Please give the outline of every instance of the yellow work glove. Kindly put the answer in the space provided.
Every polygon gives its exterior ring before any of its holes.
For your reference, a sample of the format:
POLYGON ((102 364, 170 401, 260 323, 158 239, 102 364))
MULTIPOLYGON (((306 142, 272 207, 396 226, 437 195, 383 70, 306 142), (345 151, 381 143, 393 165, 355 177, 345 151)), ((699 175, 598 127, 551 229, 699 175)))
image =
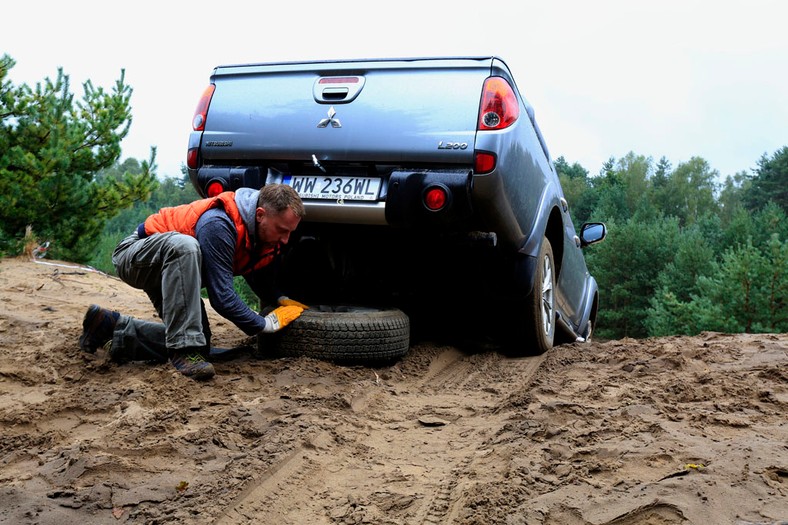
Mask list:
POLYGON ((265 333, 273 333, 282 329, 300 316, 303 311, 303 308, 296 306, 280 306, 264 317, 265 322, 265 326, 262 331, 265 333))
POLYGON ((279 306, 295 306, 299 307, 303 309, 309 309, 309 307, 302 303, 295 300, 291 299, 286 296, 281 296, 278 300, 279 306))

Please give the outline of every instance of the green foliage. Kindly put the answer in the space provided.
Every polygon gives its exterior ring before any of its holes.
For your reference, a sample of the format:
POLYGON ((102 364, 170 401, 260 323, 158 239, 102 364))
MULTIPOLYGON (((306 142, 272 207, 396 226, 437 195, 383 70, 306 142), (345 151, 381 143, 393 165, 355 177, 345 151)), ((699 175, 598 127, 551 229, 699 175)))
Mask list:
POLYGON ((630 219, 632 213, 628 208, 626 202, 626 193, 621 183, 609 180, 605 180, 598 184, 593 185, 598 197, 592 215, 599 220, 625 222, 630 219))
POLYGON ((620 186, 623 191, 624 199, 625 204, 630 216, 634 215, 636 210, 640 209, 645 198, 647 197, 646 192, 648 185, 648 177, 652 170, 652 160, 641 155, 635 155, 632 151, 617 162, 617 172, 618 178, 621 182, 620 186))
POLYGON ((647 335, 645 324, 650 299, 653 295, 659 273, 671 261, 677 249, 679 233, 678 219, 672 218, 661 218, 647 223, 630 220, 622 223, 608 222, 608 236, 606 240, 585 253, 588 264, 600 287, 600 306, 596 332, 601 337, 642 337, 647 335))
POLYGON ((651 300, 652 305, 645 323, 650 336, 683 335, 696 335, 704 330, 708 331, 731 332, 730 327, 735 323, 733 319, 725 318, 720 303, 714 303, 710 297, 701 296, 693 298, 692 302, 685 302, 678 300, 674 294, 665 288, 660 288, 651 300))
POLYGON ((765 297, 768 310, 764 330, 770 332, 788 332, 788 240, 781 242, 777 234, 773 234, 767 246, 766 255, 767 265, 764 278, 765 286, 765 297))
POLYGON ((728 176, 724 182, 718 198, 719 210, 719 215, 724 224, 728 224, 737 213, 744 209, 744 196, 747 191, 751 183, 745 172, 740 172, 732 176, 728 176))
POLYGON ((556 170, 559 174, 571 179, 582 179, 584 180, 588 178, 588 171, 576 162, 571 165, 570 166, 563 156, 559 156, 554 163, 556 170))
POLYGON ((735 245, 749 239, 757 246, 763 247, 770 240, 772 233, 777 233, 780 239, 788 239, 788 216, 777 204, 770 202, 759 211, 751 212, 743 208, 737 211, 722 232, 722 248, 735 245))
POLYGON ((758 166, 744 197, 748 208, 752 210, 759 209, 771 201, 781 207, 783 211, 788 212, 788 145, 775 152, 770 159, 764 154, 758 162, 758 166))
POLYGON ((621 159, 609 159, 596 177, 576 183, 580 179, 563 174, 578 171, 561 162, 555 163, 574 202, 594 203, 588 217, 608 222, 609 234, 605 242, 586 253, 587 262, 600 287, 600 307, 596 333, 603 337, 692 334, 705 330, 726 331, 765 331, 786 330, 786 296, 785 241, 788 237, 788 221, 781 205, 782 188, 788 188, 784 179, 788 148, 783 148, 770 159, 763 157, 753 178, 740 173, 717 184, 718 173, 703 159, 694 157, 673 169, 664 157, 654 166, 649 158, 630 153, 621 159))
POLYGON ((723 255, 719 270, 716 275, 701 281, 699 285, 703 294, 721 305, 722 314, 731 321, 727 328, 731 332, 780 332, 788 330, 788 321, 785 307, 788 302, 788 243, 781 241, 775 233, 764 248, 755 247, 750 240, 733 248, 729 248, 723 255))
POLYGON ((659 277, 660 288, 651 299, 646 324, 649 335, 696 334, 704 330, 734 332, 780 332, 788 330, 788 242, 781 240, 782 233, 769 226, 779 225, 785 230, 786 216, 776 205, 772 204, 753 216, 742 212, 732 224, 744 242, 738 241, 724 249, 719 261, 711 259, 713 251, 705 236, 689 233, 684 248, 680 247, 673 262, 667 265, 659 277), (691 277, 694 273, 695 283, 693 287, 691 277))
POLYGON ((555 161, 555 165, 564 194, 569 206, 571 215, 575 224, 579 224, 589 221, 598 199, 598 195, 592 187, 587 175, 589 174, 583 167, 576 162, 570 166, 562 156, 555 161))
POLYGON ((698 292, 697 282, 700 277, 709 275, 713 272, 714 252, 699 228, 696 227, 679 231, 675 251, 672 255, 672 259, 666 263, 657 278, 657 285, 661 288, 668 291, 680 301, 687 301, 698 292))
POLYGON ((1 227, 0 230, 0 258, 14 255, 22 252, 22 241, 8 237, 1 227))
POLYGON ((597 220, 612 220, 623 222, 636 217, 640 220, 650 221, 659 218, 662 214, 654 208, 649 199, 650 178, 653 170, 651 159, 631 152, 617 161, 612 158, 606 162, 599 176, 589 181, 593 190, 591 196, 580 201, 584 203, 593 202, 593 207, 589 217, 593 216, 597 220))
POLYGON ((712 302, 720 304, 720 309, 728 324, 728 330, 735 332, 752 332, 753 326, 757 321, 759 305, 763 302, 763 291, 761 277, 765 268, 765 259, 758 249, 748 240, 746 244, 741 244, 734 248, 730 248, 724 253, 719 269, 714 276, 699 280, 699 287, 703 295, 709 298, 712 302))
POLYGON ((668 179, 668 190, 673 197, 671 204, 673 208, 666 214, 678 217, 682 224, 692 224, 705 214, 718 212, 718 207, 715 198, 717 172, 711 169, 707 161, 698 157, 694 157, 687 162, 679 164, 668 179))
POLYGON ((69 77, 59 68, 55 81, 47 78, 32 89, 25 85, 13 86, 6 76, 16 63, 6 54, 0 58, 0 220, 2 251, 12 251, 29 226, 38 238, 51 241, 51 256, 77 262, 85 262, 91 257, 105 223, 122 209, 148 197, 155 185, 155 147, 151 151, 151 160, 143 163, 141 173, 134 175, 127 173, 102 180, 96 178, 97 172, 114 164, 121 153, 120 142, 127 134, 131 123, 130 100, 132 90, 124 81, 124 70, 110 92, 87 81, 83 84, 84 96, 76 100, 70 91, 69 77))

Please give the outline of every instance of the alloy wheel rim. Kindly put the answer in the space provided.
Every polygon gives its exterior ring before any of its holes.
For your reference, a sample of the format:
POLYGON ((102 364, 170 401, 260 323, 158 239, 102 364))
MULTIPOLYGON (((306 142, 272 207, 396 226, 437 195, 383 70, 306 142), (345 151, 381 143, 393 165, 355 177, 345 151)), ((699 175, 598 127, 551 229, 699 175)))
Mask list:
POLYGON ((551 333, 554 321, 554 315, 555 311, 554 304, 553 271, 550 257, 545 256, 543 261, 542 286, 542 322, 544 334, 548 335, 551 333))

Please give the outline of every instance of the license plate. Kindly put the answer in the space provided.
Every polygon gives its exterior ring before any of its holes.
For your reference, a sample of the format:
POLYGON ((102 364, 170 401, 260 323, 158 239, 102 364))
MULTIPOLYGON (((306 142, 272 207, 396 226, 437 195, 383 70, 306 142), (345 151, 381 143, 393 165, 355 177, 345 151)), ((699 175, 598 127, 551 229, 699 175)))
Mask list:
POLYGON ((374 177, 321 176, 288 176, 283 177, 284 183, 294 188, 303 199, 353 200, 371 201, 377 200, 381 184, 381 179, 374 177))

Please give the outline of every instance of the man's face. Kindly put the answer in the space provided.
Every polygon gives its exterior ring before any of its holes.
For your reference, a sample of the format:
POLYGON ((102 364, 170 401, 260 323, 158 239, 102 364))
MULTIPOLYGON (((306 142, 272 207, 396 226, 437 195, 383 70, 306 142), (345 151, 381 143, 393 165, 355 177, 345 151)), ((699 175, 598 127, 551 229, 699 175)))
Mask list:
POLYGON ((271 213, 261 207, 256 208, 257 240, 265 246, 273 246, 280 243, 285 245, 289 240, 290 234, 294 231, 300 222, 300 218, 295 214, 291 208, 287 208, 279 213, 271 213))

